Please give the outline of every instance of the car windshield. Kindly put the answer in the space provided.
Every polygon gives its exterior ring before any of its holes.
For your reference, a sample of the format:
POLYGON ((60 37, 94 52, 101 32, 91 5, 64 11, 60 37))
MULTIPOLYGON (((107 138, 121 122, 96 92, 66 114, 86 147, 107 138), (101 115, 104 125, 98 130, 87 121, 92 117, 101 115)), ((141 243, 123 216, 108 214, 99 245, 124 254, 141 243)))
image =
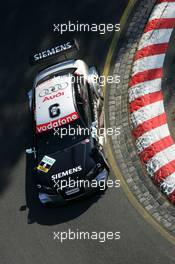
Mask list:
POLYGON ((58 70, 58 71, 46 76, 47 77, 42 78, 37 84, 37 86, 46 81, 51 79, 51 78, 59 76, 61 77, 61 76, 65 77, 66 76, 70 76, 75 72, 76 68, 67 68, 69 69, 58 70))
POLYGON ((61 127, 52 129, 45 132, 36 134, 36 142, 39 154, 47 154, 56 152, 70 147, 86 139, 89 135, 89 129, 84 127, 84 126, 80 119, 77 119, 69 124, 62 126, 61 127))

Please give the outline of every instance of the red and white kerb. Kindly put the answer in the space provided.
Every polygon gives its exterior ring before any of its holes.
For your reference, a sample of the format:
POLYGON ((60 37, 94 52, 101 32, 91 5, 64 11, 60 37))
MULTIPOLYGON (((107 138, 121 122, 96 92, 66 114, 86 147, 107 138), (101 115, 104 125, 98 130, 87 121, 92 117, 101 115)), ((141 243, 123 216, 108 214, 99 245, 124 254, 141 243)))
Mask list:
POLYGON ((135 55, 131 79, 129 85, 129 95, 130 117, 132 129, 132 133, 135 139, 137 150, 141 160, 145 165, 148 173, 161 188, 171 201, 175 203, 175 145, 170 133, 167 123, 166 115, 163 102, 163 94, 161 88, 161 81, 163 74, 163 65, 169 42, 172 32, 175 26, 175 0, 171 1, 159 0, 156 5, 145 28, 144 33, 139 44, 138 49, 135 55))

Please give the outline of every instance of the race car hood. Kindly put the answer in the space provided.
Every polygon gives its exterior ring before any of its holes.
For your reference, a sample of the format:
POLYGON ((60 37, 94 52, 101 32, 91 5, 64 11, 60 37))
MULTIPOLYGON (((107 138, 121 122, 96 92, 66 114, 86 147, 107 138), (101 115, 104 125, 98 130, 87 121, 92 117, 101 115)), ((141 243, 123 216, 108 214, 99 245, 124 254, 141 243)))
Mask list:
POLYGON ((38 161, 37 171, 39 179, 39 182, 44 185, 51 186, 53 185, 54 179, 64 179, 68 177, 73 178, 77 177, 80 178, 84 178, 87 174, 96 164, 95 160, 94 159, 93 150, 94 146, 93 146, 92 142, 86 140, 70 148, 63 151, 58 152, 51 154, 43 156, 39 156, 38 161))

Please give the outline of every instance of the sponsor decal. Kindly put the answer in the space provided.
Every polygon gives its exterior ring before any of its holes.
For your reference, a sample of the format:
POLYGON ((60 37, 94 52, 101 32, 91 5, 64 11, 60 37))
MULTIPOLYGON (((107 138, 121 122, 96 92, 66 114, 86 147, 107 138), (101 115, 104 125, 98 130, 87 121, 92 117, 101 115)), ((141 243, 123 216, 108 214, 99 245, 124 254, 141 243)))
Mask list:
POLYGON ((43 100, 43 103, 50 100, 54 99, 58 97, 64 96, 64 92, 58 92, 57 94, 49 96, 45 96, 43 100))
POLYGON ((53 165, 54 164, 56 160, 50 157, 45 155, 40 162, 37 167, 37 170, 41 171, 45 173, 47 173, 53 165))
MULTIPOLYGON (((42 90, 39 94, 39 97, 43 97, 59 91, 62 90, 66 89, 68 87, 68 83, 66 82, 62 82, 64 83, 59 83, 54 85, 53 87, 53 85, 47 88, 42 90)), ((39 87, 38 85, 37 89, 39 87)))
POLYGON ((43 124, 39 125, 36 126, 36 133, 40 133, 45 132, 52 129, 68 124, 80 118, 79 117, 79 116, 77 112, 74 112, 62 118, 60 118, 56 120, 43 124))
POLYGON ((33 58, 35 62, 39 61, 40 60, 48 57, 61 52, 64 51, 68 50, 72 48, 72 46, 71 42, 68 42, 65 44, 54 47, 50 49, 45 50, 34 55, 33 58))
POLYGON ((42 83, 36 87, 36 116, 37 133, 43 132, 48 130, 53 129, 71 122, 79 118, 78 114, 76 112, 74 103, 73 98, 71 82, 71 77, 65 77, 63 81, 60 82, 60 78, 59 77, 52 78, 52 82, 48 83, 42 83))
POLYGON ((82 171, 82 167, 80 165, 74 168, 72 168, 63 172, 60 172, 51 176, 52 180, 60 179, 61 178, 65 176, 71 175, 78 172, 82 171))

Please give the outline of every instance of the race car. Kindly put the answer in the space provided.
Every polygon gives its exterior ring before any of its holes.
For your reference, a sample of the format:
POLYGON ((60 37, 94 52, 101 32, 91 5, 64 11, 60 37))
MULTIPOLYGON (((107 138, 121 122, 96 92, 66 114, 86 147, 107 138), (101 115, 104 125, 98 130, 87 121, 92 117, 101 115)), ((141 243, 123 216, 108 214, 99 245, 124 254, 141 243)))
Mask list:
POLYGON ((104 137, 99 136, 98 132, 100 127, 104 127, 103 116, 104 116, 103 107, 103 97, 101 88, 98 82, 98 74, 95 67, 90 67, 82 60, 73 58, 67 60, 69 52, 73 50, 79 50, 75 41, 71 41, 62 45, 37 53, 33 57, 32 65, 41 60, 45 61, 48 56, 50 61, 53 56, 60 57, 65 56, 64 60, 47 67, 38 72, 35 78, 33 88, 29 93, 29 101, 33 119, 33 147, 26 150, 26 154, 33 154, 35 160, 34 177, 40 202, 44 205, 55 203, 63 203, 88 195, 97 191, 101 182, 106 185, 109 173, 109 167, 103 152, 104 137))

